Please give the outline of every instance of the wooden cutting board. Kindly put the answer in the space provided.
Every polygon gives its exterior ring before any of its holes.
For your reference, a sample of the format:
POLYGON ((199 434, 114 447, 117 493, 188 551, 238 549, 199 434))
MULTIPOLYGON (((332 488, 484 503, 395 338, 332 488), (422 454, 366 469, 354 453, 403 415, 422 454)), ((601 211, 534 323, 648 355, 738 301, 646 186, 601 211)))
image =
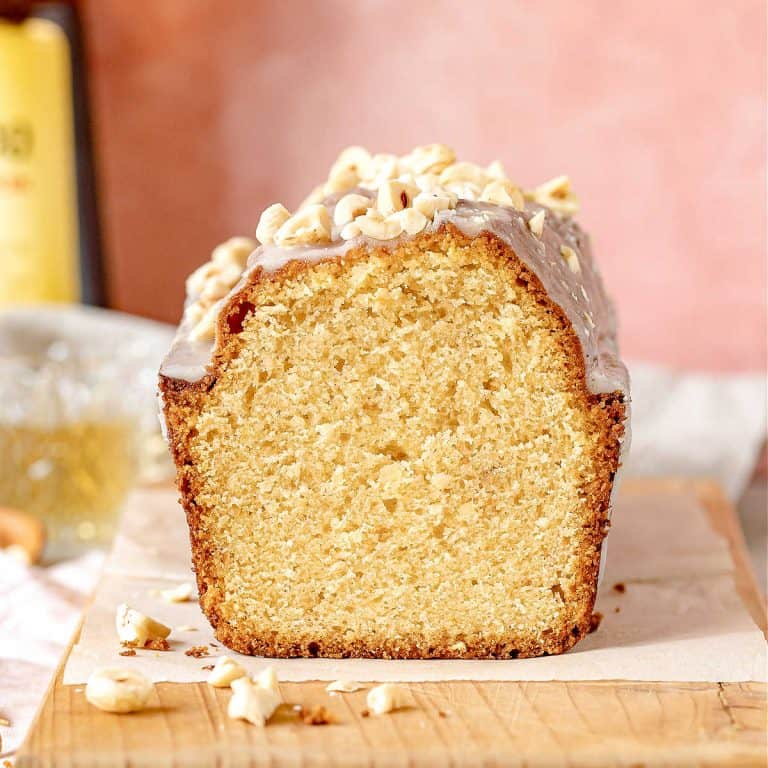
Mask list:
MULTIPOLYGON (((213 689, 203 683, 158 683, 150 710, 121 717, 100 712, 85 702, 82 686, 63 686, 59 669, 17 760, 19 768, 46 766, 233 766, 482 766, 766 766, 767 685, 755 683, 523 682, 455 682, 408 684, 410 707, 383 717, 364 717, 365 691, 329 698, 324 683, 286 683, 280 685, 285 702, 325 706, 335 723, 314 727, 301 723, 289 705, 283 707, 264 730, 226 717, 229 691, 213 689)), ((710 483, 683 483, 684 490, 704 502, 714 529, 727 539, 735 566, 737 588, 756 621, 766 632, 766 611, 753 580, 736 515, 717 488, 710 483)), ((644 481, 632 482, 632 493, 643 493, 644 481)), ((657 494, 659 481, 645 481, 657 494)))

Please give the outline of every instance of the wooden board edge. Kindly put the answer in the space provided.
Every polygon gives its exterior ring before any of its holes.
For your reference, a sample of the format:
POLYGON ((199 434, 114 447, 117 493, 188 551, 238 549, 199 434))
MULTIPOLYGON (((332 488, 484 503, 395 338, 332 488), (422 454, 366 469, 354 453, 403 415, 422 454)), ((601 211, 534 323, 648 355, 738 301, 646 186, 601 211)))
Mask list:
POLYGON ((699 500, 707 511, 710 523, 715 531, 727 540, 734 565, 734 577, 737 590, 755 622, 768 641, 768 605, 759 590, 754 571, 748 552, 742 529, 735 509, 725 495, 720 485, 713 481, 702 480, 696 483, 699 500))

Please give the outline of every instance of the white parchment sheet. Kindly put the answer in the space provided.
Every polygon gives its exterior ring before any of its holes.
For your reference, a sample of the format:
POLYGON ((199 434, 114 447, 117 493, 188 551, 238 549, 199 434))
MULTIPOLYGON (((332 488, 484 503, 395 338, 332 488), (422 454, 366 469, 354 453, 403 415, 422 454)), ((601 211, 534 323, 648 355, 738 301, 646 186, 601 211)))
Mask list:
POLYGON ((155 681, 191 682, 204 680, 208 672, 202 668, 223 653, 235 657, 253 672, 271 663, 282 681, 343 680, 410 682, 471 679, 481 681, 608 680, 722 682, 767 681, 766 641, 737 594, 727 542, 711 529, 705 509, 692 496, 661 487, 653 494, 621 492, 613 517, 606 568, 596 608, 604 615, 600 627, 565 655, 533 659, 499 660, 385 660, 267 659, 241 656, 218 644, 196 601, 168 605, 154 591, 192 580, 186 523, 174 491, 144 491, 134 494, 92 606, 88 609, 80 638, 65 667, 64 684, 83 684, 96 666, 128 666, 140 669, 155 681), (120 657, 114 624, 115 606, 124 601, 172 627, 170 652, 138 651, 136 657, 120 657), (184 649, 208 644, 212 658, 196 658, 184 655, 184 649), (619 582, 627 587, 622 594, 612 588, 619 582))

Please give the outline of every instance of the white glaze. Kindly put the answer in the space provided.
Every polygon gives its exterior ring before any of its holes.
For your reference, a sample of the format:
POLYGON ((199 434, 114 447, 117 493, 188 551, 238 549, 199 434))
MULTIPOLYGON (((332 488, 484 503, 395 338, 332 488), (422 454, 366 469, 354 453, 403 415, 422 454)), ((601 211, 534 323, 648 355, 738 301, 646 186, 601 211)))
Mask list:
MULTIPOLYGON (((508 244, 527 267, 538 277, 549 296, 565 313, 579 338, 584 356, 587 386, 595 394, 618 391, 629 395, 628 372, 618 357, 615 314, 593 262, 587 236, 572 219, 561 219, 548 210, 541 239, 534 236, 527 227, 527 220, 542 207, 530 202, 522 213, 510 207, 461 200, 455 209, 438 212, 426 230, 433 231, 448 221, 471 238, 487 230, 508 244), (578 254, 580 269, 576 274, 569 267, 559 251, 565 244, 578 254)), ((351 248, 363 245, 393 247, 404 238, 384 242, 361 237, 348 241, 336 239, 328 245, 285 249, 272 245, 258 248, 251 256, 241 279, 218 305, 220 310, 244 287, 252 273, 258 269, 272 273, 294 260, 312 263, 344 255, 351 248)), ((192 341, 188 338, 189 326, 183 322, 172 346, 161 367, 161 375, 194 383, 205 376, 212 357, 214 342, 192 341)), ((327 202, 332 209, 334 200, 327 202)))

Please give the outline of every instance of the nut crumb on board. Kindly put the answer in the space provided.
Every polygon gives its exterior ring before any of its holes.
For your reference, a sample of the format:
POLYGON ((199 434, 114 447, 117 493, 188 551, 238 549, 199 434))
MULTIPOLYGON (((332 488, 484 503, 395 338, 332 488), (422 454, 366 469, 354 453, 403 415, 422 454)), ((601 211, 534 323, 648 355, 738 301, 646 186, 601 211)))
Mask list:
POLYGON ((373 688, 369 691, 366 701, 369 711, 376 715, 386 714, 406 706, 406 692, 403 687, 393 683, 384 683, 373 688))
POLYGON ((442 710, 438 710, 438 716, 441 718, 447 718, 449 715, 450 714, 446 711, 442 710))
POLYGON ((0 716, 0 726, 7 727, 11 726, 11 721, 7 718, 6 717, 0 716))
POLYGON ((124 603, 117 607, 115 620, 118 637, 122 645, 130 647, 154 647, 149 644, 156 640, 165 640, 171 633, 172 629, 124 603))
POLYGON ((367 709, 365 709, 361 711, 360 716, 364 718, 368 718, 370 715, 370 711, 367 709))
POLYGON ((143 647, 148 650, 161 651, 170 651, 170 645, 166 639, 156 638, 146 641, 143 647))
POLYGON ((133 657, 137 655, 135 649, 131 648, 127 648, 119 652, 119 655, 125 657, 133 657))
POLYGON ((626 591, 626 586, 623 582, 619 582, 615 584, 614 584, 612 588, 615 591, 619 593, 625 593, 626 591))
POLYGON ((325 707, 321 705, 317 705, 308 709, 303 706, 296 710, 299 718, 305 725, 322 725, 331 724, 335 722, 334 718, 330 714, 325 707))
POLYGON ((204 665, 200 668, 203 670, 209 671, 214 669, 215 664, 207 664, 209 665, 204 665))
POLYGON ((590 619, 590 625, 588 630, 588 634, 594 633, 599 627, 603 619, 603 614, 600 612, 594 612, 590 619))
POLYGON ((265 667, 259 674, 254 675, 253 680, 256 684, 263 688, 267 689, 279 694, 279 683, 277 675, 273 667, 265 667))
POLYGON ((325 689, 329 694, 333 695, 340 692, 347 693, 355 692, 360 690, 364 690, 366 688, 362 684, 356 681, 341 680, 337 680, 328 684, 325 689))
POLYGON ((99 709, 108 712, 122 714, 141 711, 146 707, 153 690, 153 683, 141 673, 135 670, 125 670, 117 668, 98 668, 93 671, 89 677, 85 690, 85 697, 88 702, 99 709))
POLYGON ((615 614, 616 613, 619 613, 621 610, 622 609, 618 606, 617 605, 614 609, 615 614))
POLYGON ((199 646, 194 646, 184 651, 186 656, 190 656, 196 658, 201 658, 209 656, 209 647, 206 645, 201 645, 199 646))
POLYGON ((206 681, 210 686, 225 688, 231 686, 231 682, 247 675, 246 669, 233 659, 227 656, 223 656, 218 658, 215 664, 214 664, 206 681))
POLYGON ((233 719, 242 719, 261 727, 265 726, 282 701, 280 694, 271 689, 262 687, 246 676, 231 681, 231 687, 233 692, 228 704, 227 715, 233 719))

